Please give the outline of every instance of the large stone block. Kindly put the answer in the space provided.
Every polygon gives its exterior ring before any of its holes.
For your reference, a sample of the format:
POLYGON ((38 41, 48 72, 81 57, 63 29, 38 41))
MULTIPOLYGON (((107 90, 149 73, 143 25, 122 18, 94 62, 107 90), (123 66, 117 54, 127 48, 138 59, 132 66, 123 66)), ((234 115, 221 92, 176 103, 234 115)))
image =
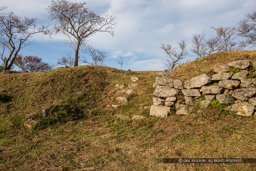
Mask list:
POLYGON ((184 87, 188 89, 195 88, 200 88, 205 85, 209 83, 211 80, 206 74, 202 74, 202 75, 195 77, 185 82, 185 83, 184 87))
POLYGON ((182 93, 186 96, 191 97, 197 97, 201 96, 201 95, 198 89, 185 89, 183 91, 182 89, 182 93))
POLYGON ((227 73, 223 72, 223 73, 214 74, 212 77, 212 80, 215 81, 224 80, 228 80, 230 77, 231 79, 232 73, 227 73))
POLYGON ((179 89, 183 89, 183 82, 181 80, 175 79, 174 78, 173 83, 174 88, 179 89))
POLYGON ((256 87, 256 79, 242 79, 241 82, 241 87, 247 87, 245 88, 250 87, 256 87))
POLYGON ((220 87, 215 85, 211 85, 213 86, 204 86, 199 90, 204 94, 220 94, 222 92, 223 88, 220 87))
POLYGON ((236 112, 237 115, 244 116, 251 116, 254 112, 255 108, 254 105, 251 104, 247 102, 239 102, 232 105, 232 110, 236 112))
POLYGON ((240 81, 234 80, 222 80, 220 81, 219 82, 219 86, 224 88, 231 89, 238 87, 240 85, 240 81))
POLYGON ((170 113, 170 107, 160 106, 158 106, 152 105, 150 109, 150 115, 153 116, 159 117, 162 118, 167 118, 167 117, 170 113))
POLYGON ((230 68, 228 65, 224 64, 216 64, 213 68, 214 72, 217 73, 228 72, 230 68))
POLYGON ((171 88, 173 88, 173 79, 168 78, 164 77, 156 77, 155 83, 157 84, 155 85, 168 86, 171 88))
POLYGON ((168 97, 172 97, 176 96, 179 92, 179 90, 172 88, 171 88, 167 86, 157 86, 153 94, 154 96, 159 97, 167 98, 168 97))
POLYGON ((251 64, 252 63, 248 60, 236 60, 238 61, 234 61, 227 64, 228 66, 240 69, 247 69, 251 64))
POLYGON ((238 89, 234 90, 234 91, 232 95, 234 97, 237 99, 244 101, 256 94, 256 88, 240 88, 242 89, 238 89))
POLYGON ((237 73, 235 73, 232 77, 232 79, 238 79, 239 80, 246 79, 247 74, 248 76, 248 71, 244 70, 242 71, 241 71, 237 73))

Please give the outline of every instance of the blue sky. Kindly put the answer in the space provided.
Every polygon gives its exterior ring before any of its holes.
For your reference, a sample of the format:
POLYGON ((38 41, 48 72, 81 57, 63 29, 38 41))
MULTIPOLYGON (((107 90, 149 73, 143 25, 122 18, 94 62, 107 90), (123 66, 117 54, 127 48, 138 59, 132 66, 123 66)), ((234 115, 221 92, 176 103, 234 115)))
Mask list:
MULTIPOLYGON (((185 58, 183 62, 195 59, 191 51, 191 41, 194 34, 205 32, 210 36, 214 31, 210 27, 227 26, 237 26, 238 22, 247 14, 255 10, 256 4, 256 0, 135 0, 89 0, 85 1, 77 0, 72 0, 72 2, 86 2, 89 9, 99 14, 104 15, 110 14, 116 17, 116 24, 114 37, 104 33, 95 34, 86 41, 95 48, 106 51, 107 55, 105 65, 116 68, 120 68, 117 62, 119 57, 122 56, 124 60, 123 69, 142 70, 161 70, 165 69, 165 64, 166 56, 160 48, 161 43, 169 43, 176 47, 180 40, 186 40, 188 47, 189 55, 185 58)), ((40 57, 46 62, 53 64, 57 64, 57 59, 63 56, 73 55, 73 50, 66 45, 67 38, 61 34, 50 37, 41 35, 37 35, 32 38, 30 45, 21 50, 21 54, 26 55, 35 55, 40 57)), ((48 23, 48 13, 46 9, 52 0, 0 0, 0 6, 7 6, 9 11, 13 11, 16 15, 37 18, 37 24, 48 23)), ((90 61, 89 57, 82 55, 85 58, 90 61)))

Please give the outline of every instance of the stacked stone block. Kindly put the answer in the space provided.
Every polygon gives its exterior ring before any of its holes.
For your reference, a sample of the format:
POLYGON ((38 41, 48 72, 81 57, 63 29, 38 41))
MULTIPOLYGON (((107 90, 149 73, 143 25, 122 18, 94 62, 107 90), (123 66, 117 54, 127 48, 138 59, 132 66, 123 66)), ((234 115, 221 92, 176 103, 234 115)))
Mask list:
POLYGON ((180 115, 186 115, 190 114, 191 110, 200 98, 200 107, 206 108, 211 104, 212 100, 217 100, 221 104, 230 105, 230 110, 235 111, 238 115, 245 116, 250 116, 254 114, 256 103, 256 80, 255 76, 256 64, 251 62, 248 60, 237 60, 239 61, 234 61, 227 64, 216 64, 213 70, 215 74, 208 76, 210 75, 203 74, 186 81, 183 83, 181 80, 164 77, 156 77, 156 80, 154 84, 155 90, 153 94, 153 105, 151 106, 150 115, 165 118, 169 115, 171 110, 180 115), (247 78, 249 74, 250 78, 247 78))

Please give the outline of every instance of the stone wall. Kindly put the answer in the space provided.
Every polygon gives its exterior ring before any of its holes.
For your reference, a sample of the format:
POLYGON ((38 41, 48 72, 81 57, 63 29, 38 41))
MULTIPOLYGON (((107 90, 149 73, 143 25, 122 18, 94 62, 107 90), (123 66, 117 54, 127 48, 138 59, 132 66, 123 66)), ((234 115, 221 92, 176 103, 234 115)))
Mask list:
POLYGON ((178 115, 189 115, 196 103, 201 108, 207 108, 211 103, 213 101, 219 104, 226 105, 228 109, 234 111, 237 115, 246 116, 250 116, 254 114, 256 103, 256 77, 255 73, 256 69, 256 63, 253 63, 247 60, 238 60, 225 64, 216 64, 213 70, 213 74, 203 74, 193 78, 184 82, 180 80, 166 77, 156 77, 156 80, 154 84, 155 90, 153 94, 153 104, 150 109, 150 115, 165 118, 173 111, 178 115))

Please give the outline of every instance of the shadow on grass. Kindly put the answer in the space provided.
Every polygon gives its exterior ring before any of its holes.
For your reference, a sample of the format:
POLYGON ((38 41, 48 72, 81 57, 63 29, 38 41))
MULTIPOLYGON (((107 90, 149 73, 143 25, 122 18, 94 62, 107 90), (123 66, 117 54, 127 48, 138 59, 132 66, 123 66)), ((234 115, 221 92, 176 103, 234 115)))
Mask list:
POLYGON ((6 103, 11 101, 12 99, 12 97, 7 95, 1 94, 0 95, 0 102, 2 103, 6 103))

